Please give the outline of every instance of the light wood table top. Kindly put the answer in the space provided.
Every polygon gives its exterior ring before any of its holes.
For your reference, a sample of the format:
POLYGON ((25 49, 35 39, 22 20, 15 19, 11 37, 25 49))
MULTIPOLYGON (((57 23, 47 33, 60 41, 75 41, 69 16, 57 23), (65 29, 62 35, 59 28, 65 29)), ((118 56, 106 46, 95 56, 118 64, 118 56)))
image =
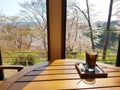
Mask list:
POLYGON ((82 62, 84 61, 77 60, 61 59, 57 59, 59 60, 55 60, 52 64, 48 65, 48 63, 46 62, 42 64, 35 65, 31 67, 25 69, 19 72, 15 75, 4 81, 2 85, 0 86, 0 90, 77 90, 81 89, 84 90, 120 90, 120 68, 110 65, 99 63, 97 63, 102 69, 108 73, 108 77, 107 78, 103 78, 87 79, 81 79, 75 67, 75 63, 78 62, 82 62))

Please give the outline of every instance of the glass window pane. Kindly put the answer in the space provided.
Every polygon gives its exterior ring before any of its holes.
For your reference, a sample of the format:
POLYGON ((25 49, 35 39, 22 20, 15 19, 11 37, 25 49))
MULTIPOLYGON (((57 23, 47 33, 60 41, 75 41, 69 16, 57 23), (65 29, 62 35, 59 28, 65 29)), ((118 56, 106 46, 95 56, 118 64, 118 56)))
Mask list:
POLYGON ((42 62, 47 60, 47 53, 48 49, 47 42, 47 27, 46 8, 46 0, 1 0, 0 7, 0 47, 1 47, 3 63, 6 64, 18 64, 27 65, 31 65, 42 62))
POLYGON ((119 25, 120 13, 120 1, 114 1, 112 10, 111 25, 109 31, 109 37, 107 45, 107 49, 106 58, 105 60, 102 58, 103 54, 105 35, 105 33, 107 25, 109 10, 110 0, 67 0, 67 11, 66 30, 66 58, 72 58, 85 60, 85 51, 91 48, 92 48, 92 39, 97 51, 99 52, 99 56, 98 60, 101 62, 103 62, 111 64, 115 64, 116 60, 117 51, 119 38, 120 29, 119 25), (92 36, 91 34, 92 31, 92 36), (86 2, 87 1, 89 2, 86 2))

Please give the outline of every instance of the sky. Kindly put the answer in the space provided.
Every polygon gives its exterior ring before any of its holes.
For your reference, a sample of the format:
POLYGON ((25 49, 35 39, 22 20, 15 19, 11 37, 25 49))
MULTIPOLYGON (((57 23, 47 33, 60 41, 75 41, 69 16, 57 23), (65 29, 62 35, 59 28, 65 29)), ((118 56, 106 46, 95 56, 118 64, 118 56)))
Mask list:
MULTIPOLYGON (((19 14, 19 11, 21 8, 18 3, 21 2, 25 1, 23 0, 0 0, 0 13, 2 13, 8 16, 9 14, 9 16, 13 16, 19 14)), ((98 19, 101 20, 105 20, 105 22, 107 18, 105 17, 108 17, 108 13, 109 3, 110 0, 88 0, 94 4, 95 2, 95 4, 94 8, 96 12, 99 12, 98 19)), ((81 1, 85 2, 86 0, 76 0, 79 1, 81 3, 83 2, 81 1)))
POLYGON ((100 20, 105 20, 106 21, 108 16, 109 8, 110 0, 89 0, 93 3, 95 3, 95 8, 94 8, 96 12, 100 12, 99 13, 98 15, 100 20))
POLYGON ((18 3, 21 2, 23 2, 23 0, 0 0, 0 13, 4 14, 8 16, 8 15, 11 16, 18 14, 18 13, 21 8, 18 3))
MULTIPOLYGON (((89 13, 94 15, 94 17, 96 17, 96 20, 101 21, 106 21, 107 20, 109 8, 110 0, 88 0, 89 4, 93 11, 92 11, 89 13)), ((77 0, 75 1, 79 2, 81 7, 79 8, 84 8, 82 9, 86 8, 86 3, 85 5, 86 0, 77 0)))

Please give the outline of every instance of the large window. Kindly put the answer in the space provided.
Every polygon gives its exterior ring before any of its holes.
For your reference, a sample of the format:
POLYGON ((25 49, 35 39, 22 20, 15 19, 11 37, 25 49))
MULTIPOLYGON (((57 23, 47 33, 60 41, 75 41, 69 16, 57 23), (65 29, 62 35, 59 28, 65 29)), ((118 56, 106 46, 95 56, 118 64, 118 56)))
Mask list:
POLYGON ((120 16, 120 6, 119 8, 120 1, 114 1, 113 4, 111 20, 111 25, 109 29, 109 36, 107 46, 106 58, 105 59, 101 58, 103 57, 103 51, 105 46, 104 42, 105 42, 106 32, 108 21, 109 9, 111 0, 67 0, 67 11, 66 30, 66 58, 72 58, 85 60, 85 52, 86 50, 94 47, 99 53, 99 57, 98 60, 102 62, 113 64, 115 64, 116 60, 118 45, 120 30, 120 24, 119 26, 120 19, 119 14, 120 16))
POLYGON ((46 8, 46 0, 6 0, 1 0, 0 10, 0 47, 1 47, 3 63, 6 64, 18 64, 27 65, 31 65, 42 62, 47 60, 47 53, 48 49, 47 42, 47 27, 46 8))

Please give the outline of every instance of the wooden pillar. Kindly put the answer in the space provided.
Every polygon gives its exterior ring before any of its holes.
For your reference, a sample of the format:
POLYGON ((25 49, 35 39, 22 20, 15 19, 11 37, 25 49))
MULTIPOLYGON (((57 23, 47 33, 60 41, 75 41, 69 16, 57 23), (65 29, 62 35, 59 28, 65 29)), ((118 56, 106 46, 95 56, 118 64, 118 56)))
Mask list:
POLYGON ((116 61, 116 66, 120 66, 120 37, 119 39, 118 48, 116 61))
POLYGON ((65 33, 63 31, 64 27, 63 29, 63 23, 62 25, 63 19, 62 15, 63 17, 62 10, 63 10, 62 7, 63 4, 62 4, 64 0, 47 0, 47 5, 48 9, 47 7, 48 10, 47 10, 48 26, 48 60, 50 61, 54 61, 56 59, 60 59, 64 57, 63 53, 64 54, 65 54, 65 50, 64 46, 65 48, 65 42, 61 39, 63 39, 64 36, 65 38, 65 33))
MULTIPOLYGON (((0 70, 0 80, 3 80, 4 79, 4 75, 3 70, 0 70)), ((0 65, 2 65, 2 60, 1 49, 0 52, 0 65)))

